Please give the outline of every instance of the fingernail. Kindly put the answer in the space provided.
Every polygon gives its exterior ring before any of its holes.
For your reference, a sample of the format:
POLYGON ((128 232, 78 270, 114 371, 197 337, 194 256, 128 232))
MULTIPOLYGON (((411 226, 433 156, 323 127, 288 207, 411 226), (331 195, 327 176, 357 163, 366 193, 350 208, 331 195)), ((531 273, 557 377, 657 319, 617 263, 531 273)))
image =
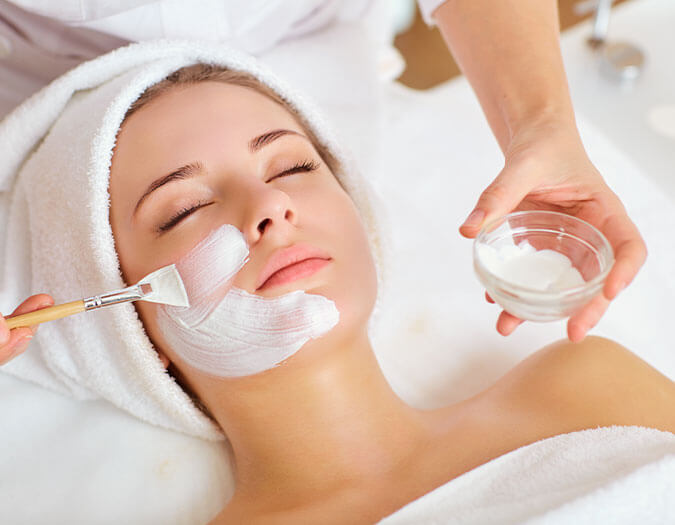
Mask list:
POLYGON ((485 213, 482 209, 477 209, 472 211, 465 221, 463 225, 467 227, 477 227, 481 225, 485 217, 485 213))

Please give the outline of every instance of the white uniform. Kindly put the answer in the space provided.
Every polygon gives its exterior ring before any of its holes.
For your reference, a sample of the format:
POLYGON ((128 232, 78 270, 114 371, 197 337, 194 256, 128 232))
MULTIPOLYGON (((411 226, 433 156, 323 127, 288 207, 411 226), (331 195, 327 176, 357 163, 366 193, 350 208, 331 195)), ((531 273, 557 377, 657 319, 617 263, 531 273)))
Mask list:
MULTIPOLYGON (((367 12, 377 0, 205 0, 186 2, 182 0, 119 0, 112 2, 97 0, 0 0, 0 118, 25 98, 59 75, 78 64, 129 42, 160 38, 197 38, 228 43, 253 54, 259 54, 283 41, 309 34, 335 22, 354 20, 369 16, 367 12)), ((444 0, 419 0, 425 19, 430 20, 430 12, 444 0)))

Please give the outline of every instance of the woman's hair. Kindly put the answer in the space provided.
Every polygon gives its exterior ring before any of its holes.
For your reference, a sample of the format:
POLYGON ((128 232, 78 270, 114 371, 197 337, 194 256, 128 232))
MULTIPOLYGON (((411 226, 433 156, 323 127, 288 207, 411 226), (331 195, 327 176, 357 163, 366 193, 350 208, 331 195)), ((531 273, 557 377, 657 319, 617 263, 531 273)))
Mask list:
MULTIPOLYGON (((146 89, 140 96, 129 108, 124 117, 123 122, 140 109, 162 95, 174 89, 193 85, 203 82, 219 82, 249 88, 267 97, 280 105, 290 113, 302 127, 316 150, 333 174, 337 174, 340 168, 340 163, 327 147, 320 142, 311 127, 299 113, 285 100, 274 91, 251 74, 222 67, 201 63, 184 67, 174 72, 162 80, 146 89)), ((167 371, 190 397, 195 405, 206 415, 215 421, 211 413, 194 392, 180 370, 171 363, 167 371)))

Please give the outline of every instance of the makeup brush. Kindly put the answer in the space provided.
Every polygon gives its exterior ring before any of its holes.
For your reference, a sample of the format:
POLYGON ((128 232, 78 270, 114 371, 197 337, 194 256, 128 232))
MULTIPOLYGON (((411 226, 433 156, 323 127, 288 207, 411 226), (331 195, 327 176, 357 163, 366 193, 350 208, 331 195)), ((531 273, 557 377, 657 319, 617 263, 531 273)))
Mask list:
POLYGON ((20 327, 26 327, 84 312, 112 305, 139 300, 184 307, 189 306, 189 302, 182 279, 174 264, 171 264, 155 271, 143 278, 136 284, 123 289, 63 304, 52 306, 6 319, 9 329, 20 327))

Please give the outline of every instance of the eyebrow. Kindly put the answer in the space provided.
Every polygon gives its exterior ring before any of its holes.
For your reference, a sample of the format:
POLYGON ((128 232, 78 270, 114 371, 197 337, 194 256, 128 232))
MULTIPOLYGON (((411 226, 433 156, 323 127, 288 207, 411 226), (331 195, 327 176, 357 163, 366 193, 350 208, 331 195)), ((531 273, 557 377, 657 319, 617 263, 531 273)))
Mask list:
MULTIPOLYGON (((143 202, 150 194, 162 186, 174 181, 183 180, 202 174, 205 171, 203 166, 200 162, 196 161, 185 165, 157 179, 150 184, 138 201, 132 214, 135 215, 143 202)), ((277 129, 262 134, 250 140, 248 146, 250 152, 254 153, 278 139, 287 135, 294 135, 309 140, 305 135, 289 129, 277 129)))
POLYGON ((254 153, 278 139, 286 135, 293 135, 301 137, 307 140, 310 140, 304 135, 295 131, 287 129, 277 129, 265 133, 250 140, 248 145, 250 153, 254 153))
POLYGON ((203 165, 199 162, 192 162, 172 171, 172 172, 157 179, 150 184, 138 201, 134 209, 133 215, 135 215, 144 200, 154 191, 162 186, 174 181, 187 179, 203 173, 204 169, 203 165))

